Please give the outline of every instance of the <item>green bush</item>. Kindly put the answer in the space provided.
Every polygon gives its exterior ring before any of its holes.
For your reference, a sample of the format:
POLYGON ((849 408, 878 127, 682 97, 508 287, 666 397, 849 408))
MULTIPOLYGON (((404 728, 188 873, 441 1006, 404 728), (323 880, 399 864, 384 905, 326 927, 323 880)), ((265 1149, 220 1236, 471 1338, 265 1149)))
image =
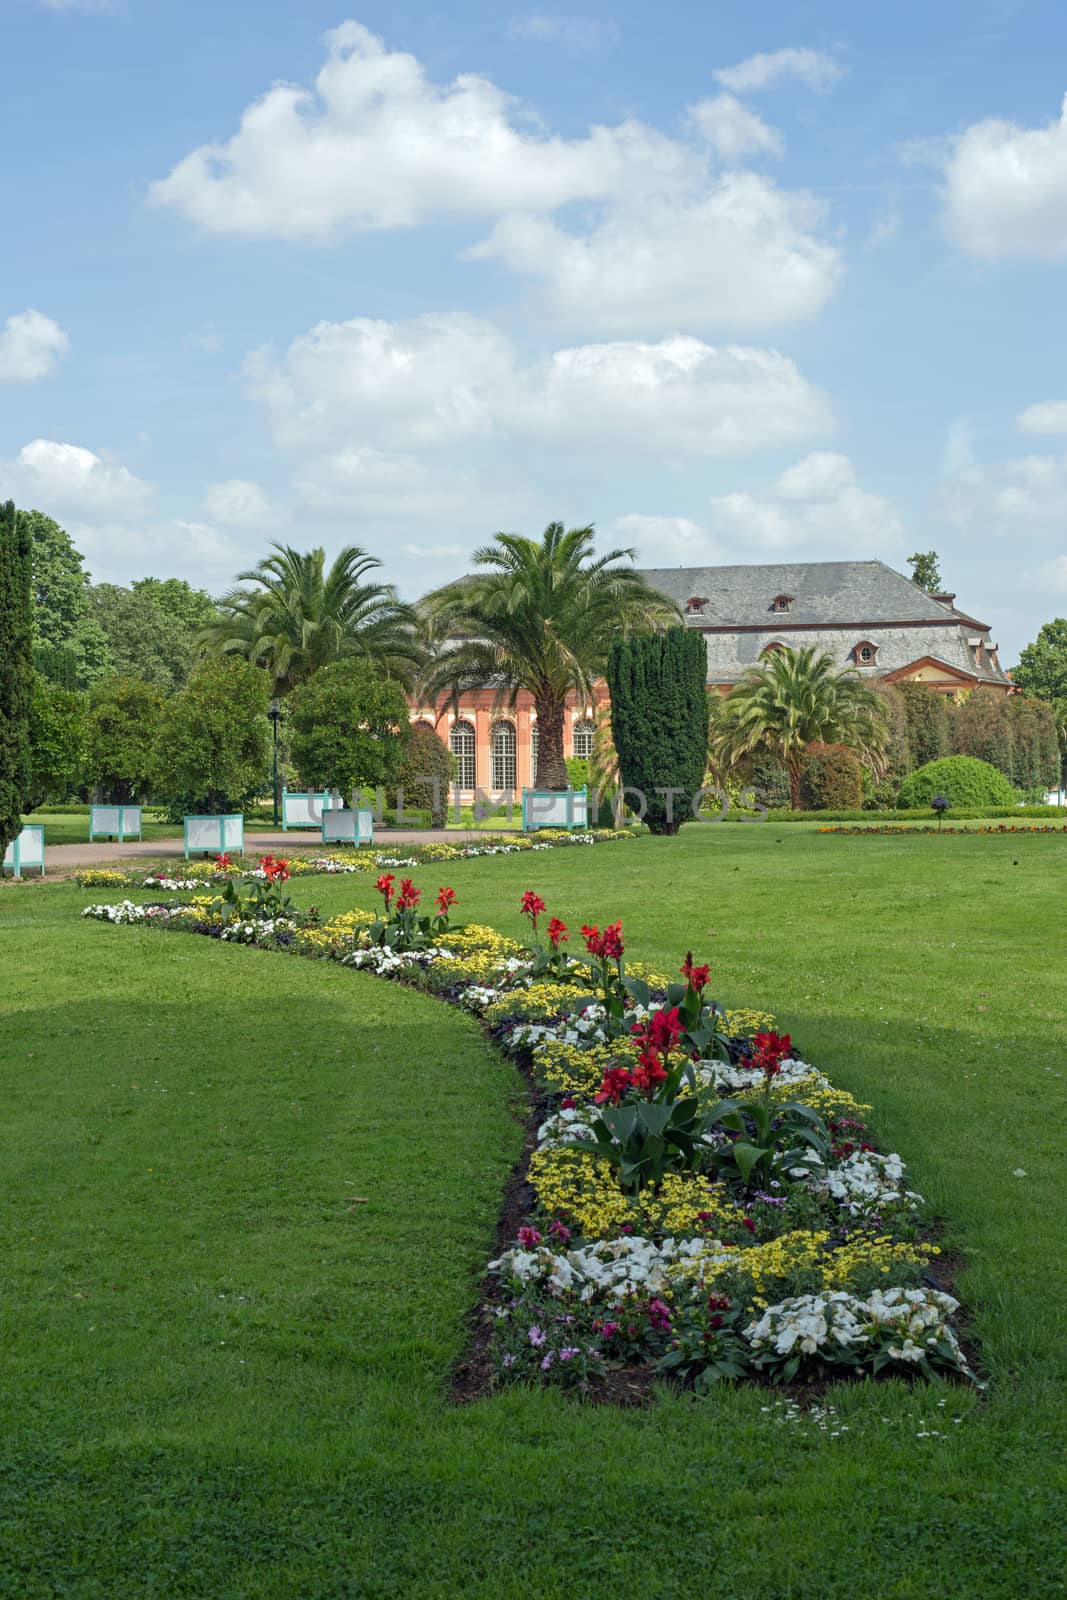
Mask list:
POLYGON ((861 806, 863 796, 862 768, 854 753, 842 745, 812 742, 805 750, 801 760, 800 776, 802 806, 806 809, 853 808, 861 806))
POLYGON ((897 804, 903 808, 928 806, 934 794, 945 794, 954 807, 1011 806, 1016 796, 1008 780, 992 764, 967 756, 958 755, 938 759, 928 763, 909 776, 902 785, 897 804))
POLYGON ((383 787, 394 792, 411 733, 407 701, 399 682, 384 677, 365 661, 341 660, 322 668, 290 694, 291 755, 303 785, 310 789, 339 789, 347 801, 355 789, 383 787))
POLYGON ((111 677, 97 682, 90 692, 90 708, 87 721, 84 778, 89 786, 98 790, 104 800, 119 803, 141 801, 149 791, 154 768, 154 748, 163 706, 163 692, 138 679, 111 677))
POLYGON ((30 724, 33 690, 32 671, 31 550, 29 525, 10 500, 0 505, 0 860, 10 841, 20 832, 22 814, 31 785, 30 724))
POLYGON ((417 723, 412 726, 410 736, 397 776, 398 787, 403 793, 404 810, 429 813, 431 826, 442 829, 446 826, 449 793, 456 767, 456 760, 449 748, 429 726, 417 723))
POLYGON ((691 815, 691 801, 703 786, 708 760, 709 710, 707 692, 707 652, 703 635, 674 626, 661 633, 618 637, 611 646, 607 676, 611 702, 612 731, 623 784, 646 795, 647 809, 644 820, 652 833, 673 835, 691 815))
POLYGON ((741 786, 753 789, 760 803, 772 808, 790 808, 790 786, 788 773, 784 764, 777 757, 759 752, 750 759, 750 780, 741 786))
POLYGON ((81 779, 85 748, 87 707, 85 696, 76 690, 64 687, 35 672, 29 730, 32 771, 29 804, 35 811, 47 800, 64 800, 81 779))
POLYGON ((268 722, 269 682, 263 670, 232 657, 205 661, 195 668, 184 688, 166 702, 160 717, 153 752, 153 775, 155 792, 168 802, 170 816, 201 812, 216 814, 243 808, 244 803, 268 790, 268 722))

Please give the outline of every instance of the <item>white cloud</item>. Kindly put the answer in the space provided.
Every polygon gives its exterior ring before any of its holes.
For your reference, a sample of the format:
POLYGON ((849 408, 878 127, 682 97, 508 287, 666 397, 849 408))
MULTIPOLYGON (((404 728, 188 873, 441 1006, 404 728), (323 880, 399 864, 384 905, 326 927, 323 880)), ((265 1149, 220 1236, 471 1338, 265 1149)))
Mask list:
POLYGON ((616 519, 607 532, 611 542, 635 548, 637 564, 642 566, 701 565, 720 563, 728 558, 724 547, 715 541, 708 529, 687 517, 630 513, 616 519))
POLYGON ((1067 259, 1067 96, 1059 118, 1038 129, 1025 128, 1006 120, 991 117, 972 125, 951 140, 944 161, 943 222, 948 236, 960 249, 977 258, 990 261, 1014 259, 1059 260, 1067 259))
POLYGON ((572 16, 550 16, 538 14, 513 22, 508 31, 513 36, 533 43, 560 44, 566 49, 577 51, 595 50, 618 43, 620 35, 616 24, 596 19, 572 16))
POLYGON ((61 356, 69 349, 69 335, 53 319, 32 308, 9 317, 0 332, 0 381, 27 382, 36 380, 51 374, 61 356))
POLYGON ((1058 556, 1034 569, 1031 569, 1024 575, 1043 592, 1052 592, 1058 594, 1067 594, 1067 554, 1058 556))
POLYGON ((588 447, 596 445, 665 457, 726 455, 812 436, 831 426, 829 404, 788 358, 772 350, 730 345, 718 347, 678 334, 656 344, 628 341, 570 347, 521 370, 508 340, 489 324, 465 314, 447 314, 393 323, 365 319, 321 324, 294 342, 283 357, 261 350, 246 365, 251 391, 264 405, 277 443, 326 455, 333 444, 358 478, 377 462, 377 452, 447 445, 488 435, 535 436, 588 447))
POLYGON ((944 476, 950 477, 975 464, 974 437, 974 428, 970 417, 966 414, 962 414, 951 420, 948 428, 942 458, 942 471, 944 476))
POLYGON ((1067 401, 1049 401, 1031 405, 1019 414, 1017 421, 1019 428, 1024 431, 1044 435, 1052 435, 1067 434, 1067 401))
POLYGON ((820 452, 805 457, 783 473, 767 491, 736 492, 711 499, 713 533, 744 551, 796 550, 811 559, 836 555, 853 556, 863 551, 876 556, 899 544, 904 531, 891 502, 858 487, 852 462, 844 455, 820 452))
MULTIPOLYGON (((387 51, 381 39, 351 20, 327 34, 328 57, 312 93, 293 84, 277 84, 244 112, 239 132, 224 144, 204 145, 179 161, 167 177, 151 185, 149 198, 214 232, 322 240, 344 225, 367 229, 403 227, 440 218, 482 217, 521 208, 551 209, 575 200, 593 198, 617 186, 623 173, 620 131, 595 127, 585 139, 569 140, 542 134, 511 97, 483 77, 467 72, 445 87, 431 83, 414 55, 387 51)), ((634 129, 640 143, 655 142, 648 130, 634 129)))
POLYGON ((94 581, 127 584, 132 580, 150 574, 183 577, 192 584, 217 592, 230 585, 237 572, 263 552, 243 549, 225 534, 204 523, 180 519, 162 520, 136 525, 107 521, 86 523, 71 519, 66 526, 77 547, 82 551, 94 581))
POLYGON ((295 480, 296 491, 307 506, 318 513, 357 512, 366 517, 391 522, 399 520, 440 522, 454 519, 461 524, 477 519, 483 488, 475 476, 452 468, 432 466, 410 453, 381 451, 369 446, 350 446, 323 456, 313 457, 302 466, 295 480))
POLYGON ((842 272, 839 251, 812 235, 824 214, 821 205, 807 194, 782 191, 758 173, 729 171, 707 186, 635 197, 613 208, 585 235, 569 234, 549 219, 519 215, 500 220, 486 241, 467 253, 474 259, 500 259, 515 271, 539 278, 551 309, 562 318, 602 332, 666 332, 681 326, 764 326, 814 315, 826 303, 842 272))
POLYGON ((875 249, 886 243, 896 235, 900 228, 901 218, 899 210, 895 202, 890 202, 885 209, 873 222, 867 235, 866 244, 868 249, 875 249))
POLYGON ((320 450, 331 442, 344 443, 360 432, 387 446, 405 448, 439 444, 492 431, 496 398, 507 392, 514 371, 511 344, 490 324, 465 314, 426 315, 401 324, 358 318, 343 323, 321 322, 290 345, 281 362, 269 350, 254 351, 245 368, 252 394, 265 405, 276 440, 283 445, 310 445, 320 450))
POLYGON ((671 332, 682 322, 700 326, 765 325, 813 314, 826 302, 840 275, 839 251, 817 236, 824 209, 807 194, 781 191, 766 178, 732 168, 745 155, 778 153, 778 135, 729 94, 691 107, 684 141, 632 120, 571 139, 553 135, 509 95, 483 77, 465 73, 445 87, 431 82, 414 56, 391 50, 359 23, 347 22, 327 36, 329 55, 312 92, 289 84, 276 85, 245 111, 239 130, 228 142, 195 149, 150 189, 150 199, 215 232, 322 242, 346 229, 382 229, 461 219, 493 223, 489 237, 466 253, 466 259, 498 260, 518 272, 541 279, 551 308, 601 331, 671 332), (558 227, 553 214, 577 202, 585 202, 580 224, 558 227))
POLYGON ((749 154, 782 155, 783 147, 780 135, 732 94, 722 94, 701 101, 690 108, 689 115, 692 123, 724 163, 733 164, 749 154))
POLYGON ((619 342, 564 349, 529 370, 517 388, 513 427, 563 441, 666 456, 726 456, 827 431, 831 424, 829 401, 806 380, 792 361, 775 351, 738 346, 713 347, 689 336, 677 335, 657 343, 619 342))
POLYGON ((262 488, 255 481, 232 479, 209 486, 204 499, 204 510, 212 521, 235 527, 264 527, 285 519, 285 514, 272 505, 262 488))
POLYGON ((22 448, 14 462, 0 467, 0 481, 5 483, 7 492, 25 506, 88 518, 98 517, 133 518, 142 515, 155 492, 153 486, 131 474, 124 466, 110 464, 87 448, 44 439, 35 439, 22 448))
POLYGON ((958 473, 942 486, 940 497, 947 513, 958 525, 966 527, 976 523, 1008 528, 1022 524, 1061 524, 1067 516, 1067 457, 1029 455, 989 466, 971 466, 958 473))
POLYGON ((831 55, 810 48, 788 47, 769 53, 756 53, 730 68, 717 70, 714 75, 725 88, 738 93, 762 90, 771 86, 784 77, 796 78, 809 88, 820 92, 832 86, 843 75, 843 68, 831 55))

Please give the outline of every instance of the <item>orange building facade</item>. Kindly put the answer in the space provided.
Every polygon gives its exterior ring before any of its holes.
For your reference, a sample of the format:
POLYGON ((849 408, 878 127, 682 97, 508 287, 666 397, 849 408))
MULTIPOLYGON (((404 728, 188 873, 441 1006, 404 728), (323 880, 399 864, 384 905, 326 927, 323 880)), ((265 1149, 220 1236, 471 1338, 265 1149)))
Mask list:
MULTIPOLYGON (((411 721, 429 725, 450 748, 457 762, 455 785, 464 801, 470 801, 476 789, 491 795, 533 787, 536 758, 537 718, 533 697, 521 690, 514 705, 499 701, 496 690, 486 688, 462 693, 458 714, 447 696, 435 706, 420 704, 411 706, 411 721)), ((593 706, 575 694, 568 698, 564 737, 564 755, 588 759, 592 752, 593 716, 597 707, 608 704, 607 685, 598 685, 593 706)))

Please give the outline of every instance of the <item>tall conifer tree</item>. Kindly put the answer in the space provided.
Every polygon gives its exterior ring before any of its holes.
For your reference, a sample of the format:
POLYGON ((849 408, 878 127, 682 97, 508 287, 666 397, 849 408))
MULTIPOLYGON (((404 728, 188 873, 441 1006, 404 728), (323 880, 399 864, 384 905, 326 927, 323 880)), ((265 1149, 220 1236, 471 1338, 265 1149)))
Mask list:
POLYGON ((11 501, 0 505, 0 857, 20 830, 22 812, 30 788, 31 774, 29 727, 32 698, 31 544, 29 528, 11 501))

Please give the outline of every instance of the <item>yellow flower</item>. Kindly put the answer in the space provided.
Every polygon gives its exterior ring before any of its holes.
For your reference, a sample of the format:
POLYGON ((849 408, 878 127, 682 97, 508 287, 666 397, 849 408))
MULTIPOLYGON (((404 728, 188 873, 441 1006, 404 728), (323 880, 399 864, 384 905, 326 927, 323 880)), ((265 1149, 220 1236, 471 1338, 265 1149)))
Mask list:
POLYGON ((705 1230, 728 1231, 738 1226, 743 1214, 730 1198, 725 1188, 698 1174, 666 1174, 658 1194, 647 1189, 637 1196, 623 1194, 612 1165, 590 1152, 565 1146, 535 1152, 530 1161, 529 1178, 541 1210, 551 1216, 563 1216, 588 1238, 615 1237, 629 1224, 635 1234, 694 1234, 705 1230))

